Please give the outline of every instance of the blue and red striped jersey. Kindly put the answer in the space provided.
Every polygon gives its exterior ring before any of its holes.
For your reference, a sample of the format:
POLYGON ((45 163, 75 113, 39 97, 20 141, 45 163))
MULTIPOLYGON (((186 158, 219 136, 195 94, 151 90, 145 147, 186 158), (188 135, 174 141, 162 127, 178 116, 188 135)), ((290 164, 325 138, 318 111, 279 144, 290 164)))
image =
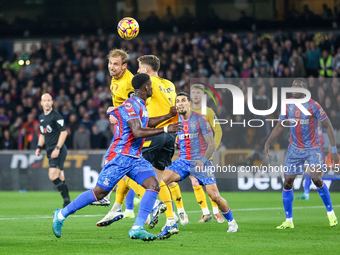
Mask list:
POLYGON ((302 104, 312 115, 306 115, 297 107, 293 104, 286 104, 286 115, 280 115, 279 119, 282 120, 290 119, 289 125, 288 123, 284 123, 285 126, 290 126, 290 143, 296 147, 299 148, 305 149, 322 146, 322 143, 318 134, 318 130, 317 128, 318 124, 318 120, 322 121, 328 117, 325 112, 319 104, 319 103, 311 99, 307 102, 302 104))
POLYGON ((183 123, 183 130, 177 133, 180 150, 180 154, 179 157, 188 160, 200 160, 205 154, 207 147, 207 145, 204 139, 204 136, 212 132, 211 128, 208 121, 204 117, 204 116, 191 110, 191 115, 189 119, 185 121, 182 118, 179 114, 179 121, 183 123))
POLYGON ((137 97, 133 97, 128 99, 121 105, 110 112, 119 122, 115 125, 115 130, 114 137, 108 150, 105 157, 108 161, 112 158, 119 153, 135 157, 141 157, 141 151, 145 138, 136 139, 133 134, 129 126, 128 121, 132 119, 140 118, 142 128, 147 128, 149 119, 147 110, 145 105, 145 101, 137 97))

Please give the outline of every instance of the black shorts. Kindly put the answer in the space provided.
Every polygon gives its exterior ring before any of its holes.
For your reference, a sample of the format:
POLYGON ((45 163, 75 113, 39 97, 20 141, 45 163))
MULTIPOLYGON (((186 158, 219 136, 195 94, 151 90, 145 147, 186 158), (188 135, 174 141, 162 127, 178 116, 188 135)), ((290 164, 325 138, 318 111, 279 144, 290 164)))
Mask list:
POLYGON ((64 166, 64 164, 67 154, 67 147, 64 145, 63 145, 60 150, 58 158, 55 158, 51 159, 51 154, 55 147, 50 147, 46 148, 47 156, 49 160, 49 164, 51 168, 55 168, 57 167, 61 170, 63 170, 64 166))
POLYGON ((158 135, 146 138, 142 149, 142 153, 143 157, 147 160, 156 168, 160 170, 164 170, 164 169, 171 164, 175 149, 174 148, 175 143, 176 135, 175 133, 163 133, 158 135))

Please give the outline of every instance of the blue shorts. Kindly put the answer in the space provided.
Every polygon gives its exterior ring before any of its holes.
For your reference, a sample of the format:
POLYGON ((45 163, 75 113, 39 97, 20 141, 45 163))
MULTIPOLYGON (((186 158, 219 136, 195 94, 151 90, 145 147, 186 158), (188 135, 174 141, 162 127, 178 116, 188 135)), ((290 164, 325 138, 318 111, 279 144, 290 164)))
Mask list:
POLYGON ((321 167, 324 171, 326 170, 326 166, 324 162, 324 157, 323 150, 318 147, 316 147, 309 149, 300 149, 292 145, 289 145, 288 150, 286 156, 284 170, 284 174, 288 175, 303 174, 305 165, 304 164, 305 160, 307 162, 306 166, 318 168, 321 167))
POLYGON ((145 180, 152 176, 156 176, 156 174, 152 165, 152 164, 142 157, 137 158, 121 154, 116 154, 110 161, 105 164, 100 173, 98 178, 97 185, 98 186, 107 191, 110 191, 119 181, 125 175, 136 181, 138 184, 142 185, 145 180))
POLYGON ((214 176, 214 171, 211 171, 212 164, 208 161, 204 164, 204 169, 200 171, 196 169, 196 163, 193 161, 180 158, 179 158, 174 161, 173 161, 171 165, 167 167, 166 168, 180 175, 181 181, 183 181, 186 177, 190 175, 190 174, 196 178, 200 184, 201 185, 207 185, 211 184, 216 183, 215 174, 214 176))

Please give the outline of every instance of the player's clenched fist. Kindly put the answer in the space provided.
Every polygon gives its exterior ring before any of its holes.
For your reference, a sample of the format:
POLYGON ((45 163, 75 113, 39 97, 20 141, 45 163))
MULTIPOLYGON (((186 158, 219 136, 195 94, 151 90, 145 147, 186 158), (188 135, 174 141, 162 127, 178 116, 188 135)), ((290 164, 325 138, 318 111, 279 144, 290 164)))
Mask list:
POLYGON ((170 116, 174 117, 175 116, 177 115, 178 111, 177 112, 177 107, 176 106, 172 106, 170 109, 170 113, 169 111, 170 116))

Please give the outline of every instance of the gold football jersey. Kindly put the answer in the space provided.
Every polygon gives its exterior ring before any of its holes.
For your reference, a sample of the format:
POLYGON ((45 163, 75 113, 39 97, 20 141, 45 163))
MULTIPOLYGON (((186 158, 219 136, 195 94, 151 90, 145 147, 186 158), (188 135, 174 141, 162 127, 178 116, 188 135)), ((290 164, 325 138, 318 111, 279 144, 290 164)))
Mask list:
POLYGON ((115 79, 113 76, 112 78, 110 87, 113 104, 114 107, 117 107, 121 105, 125 100, 129 98, 130 94, 134 92, 134 88, 132 86, 132 81, 133 75, 130 71, 126 69, 123 75, 118 79, 115 79))
MULTIPOLYGON (((155 76, 150 76, 152 84, 153 92, 151 97, 147 99, 146 103, 146 107, 149 115, 149 117, 156 117, 168 114, 170 110, 171 106, 175 106, 175 102, 177 94, 176 93, 174 84, 168 80, 155 76)), ((174 117, 159 124, 157 128, 166 126, 177 121, 179 117, 174 117)))

